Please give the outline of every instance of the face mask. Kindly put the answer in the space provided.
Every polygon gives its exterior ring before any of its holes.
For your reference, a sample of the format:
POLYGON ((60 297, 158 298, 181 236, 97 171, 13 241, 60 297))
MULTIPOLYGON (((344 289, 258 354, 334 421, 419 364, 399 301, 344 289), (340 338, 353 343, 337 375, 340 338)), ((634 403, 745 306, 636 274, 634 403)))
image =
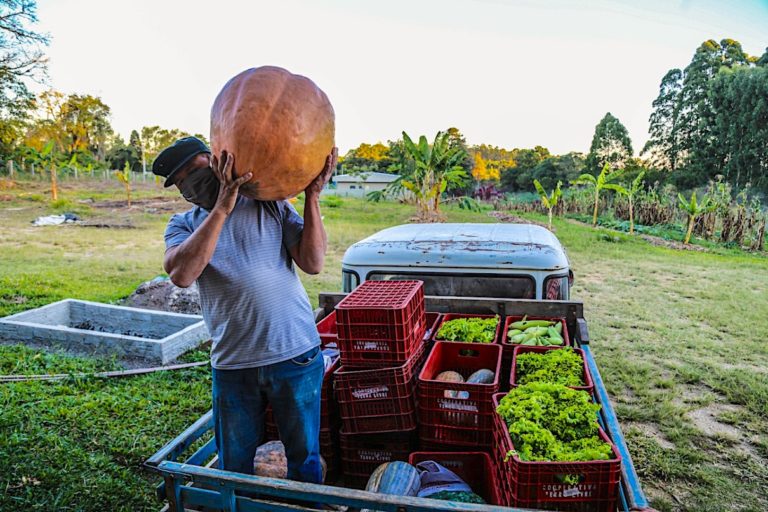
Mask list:
POLYGON ((181 192, 184 198, 188 201, 200 207, 210 211, 215 204, 219 193, 219 182, 210 167, 194 169, 182 182, 180 186, 181 192))

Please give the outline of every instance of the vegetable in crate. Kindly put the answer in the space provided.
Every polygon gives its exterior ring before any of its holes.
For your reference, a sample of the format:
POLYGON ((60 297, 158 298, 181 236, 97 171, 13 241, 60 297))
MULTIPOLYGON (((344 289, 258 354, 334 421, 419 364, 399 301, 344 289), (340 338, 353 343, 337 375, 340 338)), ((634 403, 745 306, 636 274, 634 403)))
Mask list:
POLYGON ((454 501, 464 503, 472 503, 485 504, 485 501, 479 496, 473 492, 469 485, 451 470, 432 460, 428 460, 416 464, 416 468, 420 473, 421 482, 418 496, 432 499, 454 501))
POLYGON ((510 328, 507 332, 507 339, 509 343, 531 346, 547 346, 556 345, 560 346, 564 344, 564 339, 562 336, 562 323, 559 321, 535 320, 529 320, 525 317, 521 320, 510 324, 510 328))
POLYGON ((525 384, 538 381, 548 382, 577 387, 586 385, 583 376, 584 371, 582 358, 571 347, 565 347, 561 349, 549 350, 545 352, 536 352, 520 353, 516 356, 515 371, 515 380, 517 384, 525 384))
MULTIPOLYGON (((465 382, 464 378, 460 373, 453 371, 443 371, 436 376, 434 380, 438 381, 456 383, 461 383, 465 382)), ((463 396, 467 392, 461 392, 453 390, 444 390, 444 398, 468 398, 463 396)))
POLYGON ((496 330, 499 322, 499 316, 492 318, 480 318, 476 317, 458 318, 444 322, 440 327, 436 336, 437 340, 464 342, 491 343, 495 341, 496 330))
POLYGON ((600 439, 598 432, 597 414, 601 407, 591 401, 591 396, 586 392, 569 388, 560 384, 540 382, 534 382, 512 389, 500 402, 497 410, 507 425, 516 455, 523 461, 578 461, 607 460, 613 457, 611 446, 600 439))
MULTIPOLYGON (((394 461, 380 465, 374 470, 366 486, 366 491, 392 495, 407 496, 416 496, 419 492, 421 479, 418 470, 409 464, 401 461, 394 461)), ((360 512, 373 512, 368 509, 364 509, 360 512)))
POLYGON ((480 369, 475 372, 468 377, 466 381, 467 383, 488 384, 492 384, 495 378, 495 374, 492 370, 486 369, 480 369))

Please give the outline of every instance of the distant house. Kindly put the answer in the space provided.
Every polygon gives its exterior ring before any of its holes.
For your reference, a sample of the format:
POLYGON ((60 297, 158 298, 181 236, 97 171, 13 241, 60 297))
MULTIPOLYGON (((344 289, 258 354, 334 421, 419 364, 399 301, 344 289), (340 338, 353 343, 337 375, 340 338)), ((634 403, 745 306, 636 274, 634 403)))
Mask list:
MULTIPOLYGON (((332 183, 335 184, 335 194, 341 196, 364 197, 368 192, 382 190, 398 178, 399 175, 376 172, 366 172, 357 174, 345 174, 337 175, 332 177, 332 183)), ((329 193, 330 191, 334 188, 329 188, 329 193)))

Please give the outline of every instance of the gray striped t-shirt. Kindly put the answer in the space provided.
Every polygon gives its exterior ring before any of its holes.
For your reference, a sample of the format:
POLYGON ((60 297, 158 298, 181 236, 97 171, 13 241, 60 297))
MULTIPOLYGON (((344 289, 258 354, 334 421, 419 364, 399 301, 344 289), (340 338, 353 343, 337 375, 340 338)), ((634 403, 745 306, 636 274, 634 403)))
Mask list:
MULTIPOLYGON (((320 341, 307 294, 295 270, 288 249, 300 241, 304 221, 287 201, 263 202, 239 196, 235 207, 224 223, 213 257, 198 279, 203 317, 212 338, 211 365, 217 369, 238 369, 262 366, 291 359, 319 345, 320 341)), ((186 240, 208 215, 204 209, 195 207, 185 213, 172 215, 165 232, 166 249, 179 245, 186 240)))

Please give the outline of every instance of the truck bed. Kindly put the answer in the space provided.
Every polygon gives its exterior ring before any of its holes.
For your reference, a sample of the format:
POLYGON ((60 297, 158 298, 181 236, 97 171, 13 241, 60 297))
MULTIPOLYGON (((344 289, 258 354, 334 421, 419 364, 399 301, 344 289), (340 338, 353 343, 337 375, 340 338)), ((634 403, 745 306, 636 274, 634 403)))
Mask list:
MULTIPOLYGON (((186 509, 240 511, 286 511, 309 510, 299 505, 281 502, 287 500, 327 503, 352 509, 363 508, 392 512, 447 512, 451 511, 484 512, 524 510, 498 506, 469 504, 412 497, 383 495, 350 488, 306 483, 241 474, 213 468, 216 458, 216 448, 211 434, 213 427, 212 414, 210 410, 145 462, 146 468, 162 475, 163 481, 157 488, 158 499, 167 501, 169 510, 182 512, 186 509), (183 462, 179 462, 179 458, 193 447, 197 449, 183 462), (259 498, 244 497, 243 492, 259 498)), ((651 510, 643 493, 622 433, 591 350, 587 323, 583 315, 583 304, 579 301, 539 301, 533 300, 429 296, 425 298, 427 311, 446 313, 452 312, 507 315, 522 315, 565 318, 571 339, 583 350, 595 385, 594 399, 602 405, 599 420, 618 450, 622 458, 621 492, 619 511, 651 510)), ((316 317, 317 321, 333 312, 335 305, 346 295, 341 293, 321 293, 316 317)))

